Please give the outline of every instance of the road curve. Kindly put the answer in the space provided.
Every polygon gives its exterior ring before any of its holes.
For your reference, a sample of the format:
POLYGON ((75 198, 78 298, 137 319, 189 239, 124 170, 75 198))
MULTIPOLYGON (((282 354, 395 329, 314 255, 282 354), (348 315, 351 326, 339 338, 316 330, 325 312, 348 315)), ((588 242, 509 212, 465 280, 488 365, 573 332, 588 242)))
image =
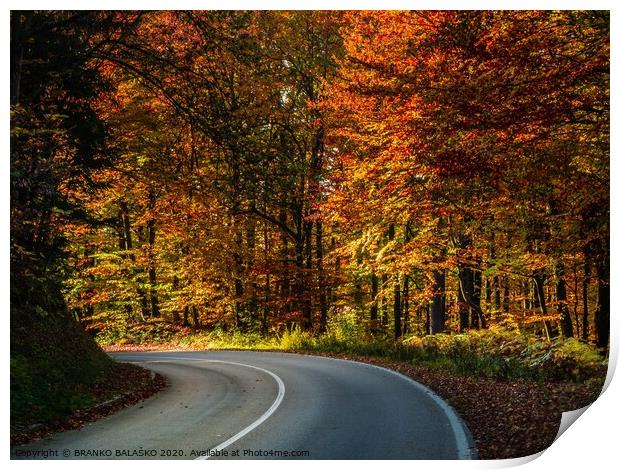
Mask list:
POLYGON ((450 407, 428 389, 408 378, 390 370, 357 362, 294 354, 240 351, 112 353, 118 361, 134 362, 168 377, 171 386, 139 404, 77 430, 57 434, 50 438, 26 445, 11 447, 11 458, 81 458, 126 459, 130 458, 187 459, 221 458, 226 459, 467 459, 475 457, 474 445, 467 428, 450 407))

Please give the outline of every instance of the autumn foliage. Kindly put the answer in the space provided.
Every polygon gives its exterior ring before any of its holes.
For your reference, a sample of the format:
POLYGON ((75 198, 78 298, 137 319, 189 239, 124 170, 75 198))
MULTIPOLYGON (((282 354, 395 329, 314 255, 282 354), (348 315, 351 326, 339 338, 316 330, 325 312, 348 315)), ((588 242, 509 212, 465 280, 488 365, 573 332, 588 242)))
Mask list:
MULTIPOLYGON (((50 183, 65 197, 80 202, 89 219, 64 221, 48 216, 55 234, 68 241, 64 296, 72 312, 93 335, 114 328, 118 331, 155 319, 179 326, 276 335, 298 329, 315 336, 326 331, 330 322, 352 314, 366 340, 484 329, 494 325, 528 332, 545 340, 576 337, 606 350, 609 340, 609 18, 604 12, 582 11, 198 12, 120 12, 110 20, 115 26, 92 50, 87 63, 107 84, 87 104, 105 126, 105 149, 110 163, 88 172, 93 186, 71 184, 64 175, 50 183)), ((65 140, 66 155, 80 150, 65 140)))

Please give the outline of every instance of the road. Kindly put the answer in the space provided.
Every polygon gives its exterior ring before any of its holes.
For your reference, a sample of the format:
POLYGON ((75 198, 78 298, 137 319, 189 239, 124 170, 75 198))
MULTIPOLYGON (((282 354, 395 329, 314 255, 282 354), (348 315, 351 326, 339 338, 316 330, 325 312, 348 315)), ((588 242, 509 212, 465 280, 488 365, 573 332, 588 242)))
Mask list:
POLYGON ((476 457, 469 431, 451 408, 425 387, 393 371, 356 362, 294 354, 238 351, 114 353, 117 360, 137 363, 169 378, 170 387, 141 403, 77 430, 59 433, 48 439, 10 449, 12 458, 115 458, 203 459, 207 458, 362 459, 467 459, 476 457))

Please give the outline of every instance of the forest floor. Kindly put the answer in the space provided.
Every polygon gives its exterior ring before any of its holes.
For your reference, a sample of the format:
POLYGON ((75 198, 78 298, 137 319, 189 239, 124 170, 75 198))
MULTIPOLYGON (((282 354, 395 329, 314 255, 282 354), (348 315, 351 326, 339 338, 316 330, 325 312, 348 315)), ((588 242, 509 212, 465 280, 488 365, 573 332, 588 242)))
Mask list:
MULTIPOLYGON (((543 451, 553 443, 559 429, 562 412, 583 408, 596 400, 601 390, 601 381, 592 381, 584 383, 564 382, 539 382, 528 380, 502 380, 458 374, 439 370, 419 364, 365 355, 339 353, 275 350, 279 352, 310 354, 353 360, 376 365, 397 371, 429 387, 448 402, 459 414, 467 424, 474 438, 480 459, 502 459, 522 457, 543 451)), ((155 345, 135 345, 109 346, 103 349, 109 352, 116 351, 155 351, 178 350, 178 345, 159 344, 155 345)))
POLYGON ((82 396, 87 397, 88 405, 76 410, 72 414, 44 424, 17 425, 11 422, 11 445, 23 444, 44 438, 56 432, 78 429, 90 422, 95 421, 118 411, 123 408, 133 405, 151 396, 168 385, 164 377, 151 371, 135 365, 126 363, 115 363, 106 373, 103 378, 91 386, 85 386, 79 391, 82 396))

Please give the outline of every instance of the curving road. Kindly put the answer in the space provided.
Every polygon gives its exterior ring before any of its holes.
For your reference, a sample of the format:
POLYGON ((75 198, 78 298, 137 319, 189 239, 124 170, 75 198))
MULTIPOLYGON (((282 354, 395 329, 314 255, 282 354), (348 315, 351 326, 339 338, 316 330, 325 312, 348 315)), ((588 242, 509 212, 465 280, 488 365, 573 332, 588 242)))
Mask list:
POLYGON ((228 351, 199 352, 115 353, 114 357, 121 361, 134 362, 168 377, 171 386, 141 403, 77 430, 56 434, 51 438, 11 449, 11 458, 136 458, 195 459, 199 458, 354 459, 466 459, 476 457, 473 442, 464 424, 447 404, 423 386, 393 371, 356 362, 309 356, 279 353, 228 351))

